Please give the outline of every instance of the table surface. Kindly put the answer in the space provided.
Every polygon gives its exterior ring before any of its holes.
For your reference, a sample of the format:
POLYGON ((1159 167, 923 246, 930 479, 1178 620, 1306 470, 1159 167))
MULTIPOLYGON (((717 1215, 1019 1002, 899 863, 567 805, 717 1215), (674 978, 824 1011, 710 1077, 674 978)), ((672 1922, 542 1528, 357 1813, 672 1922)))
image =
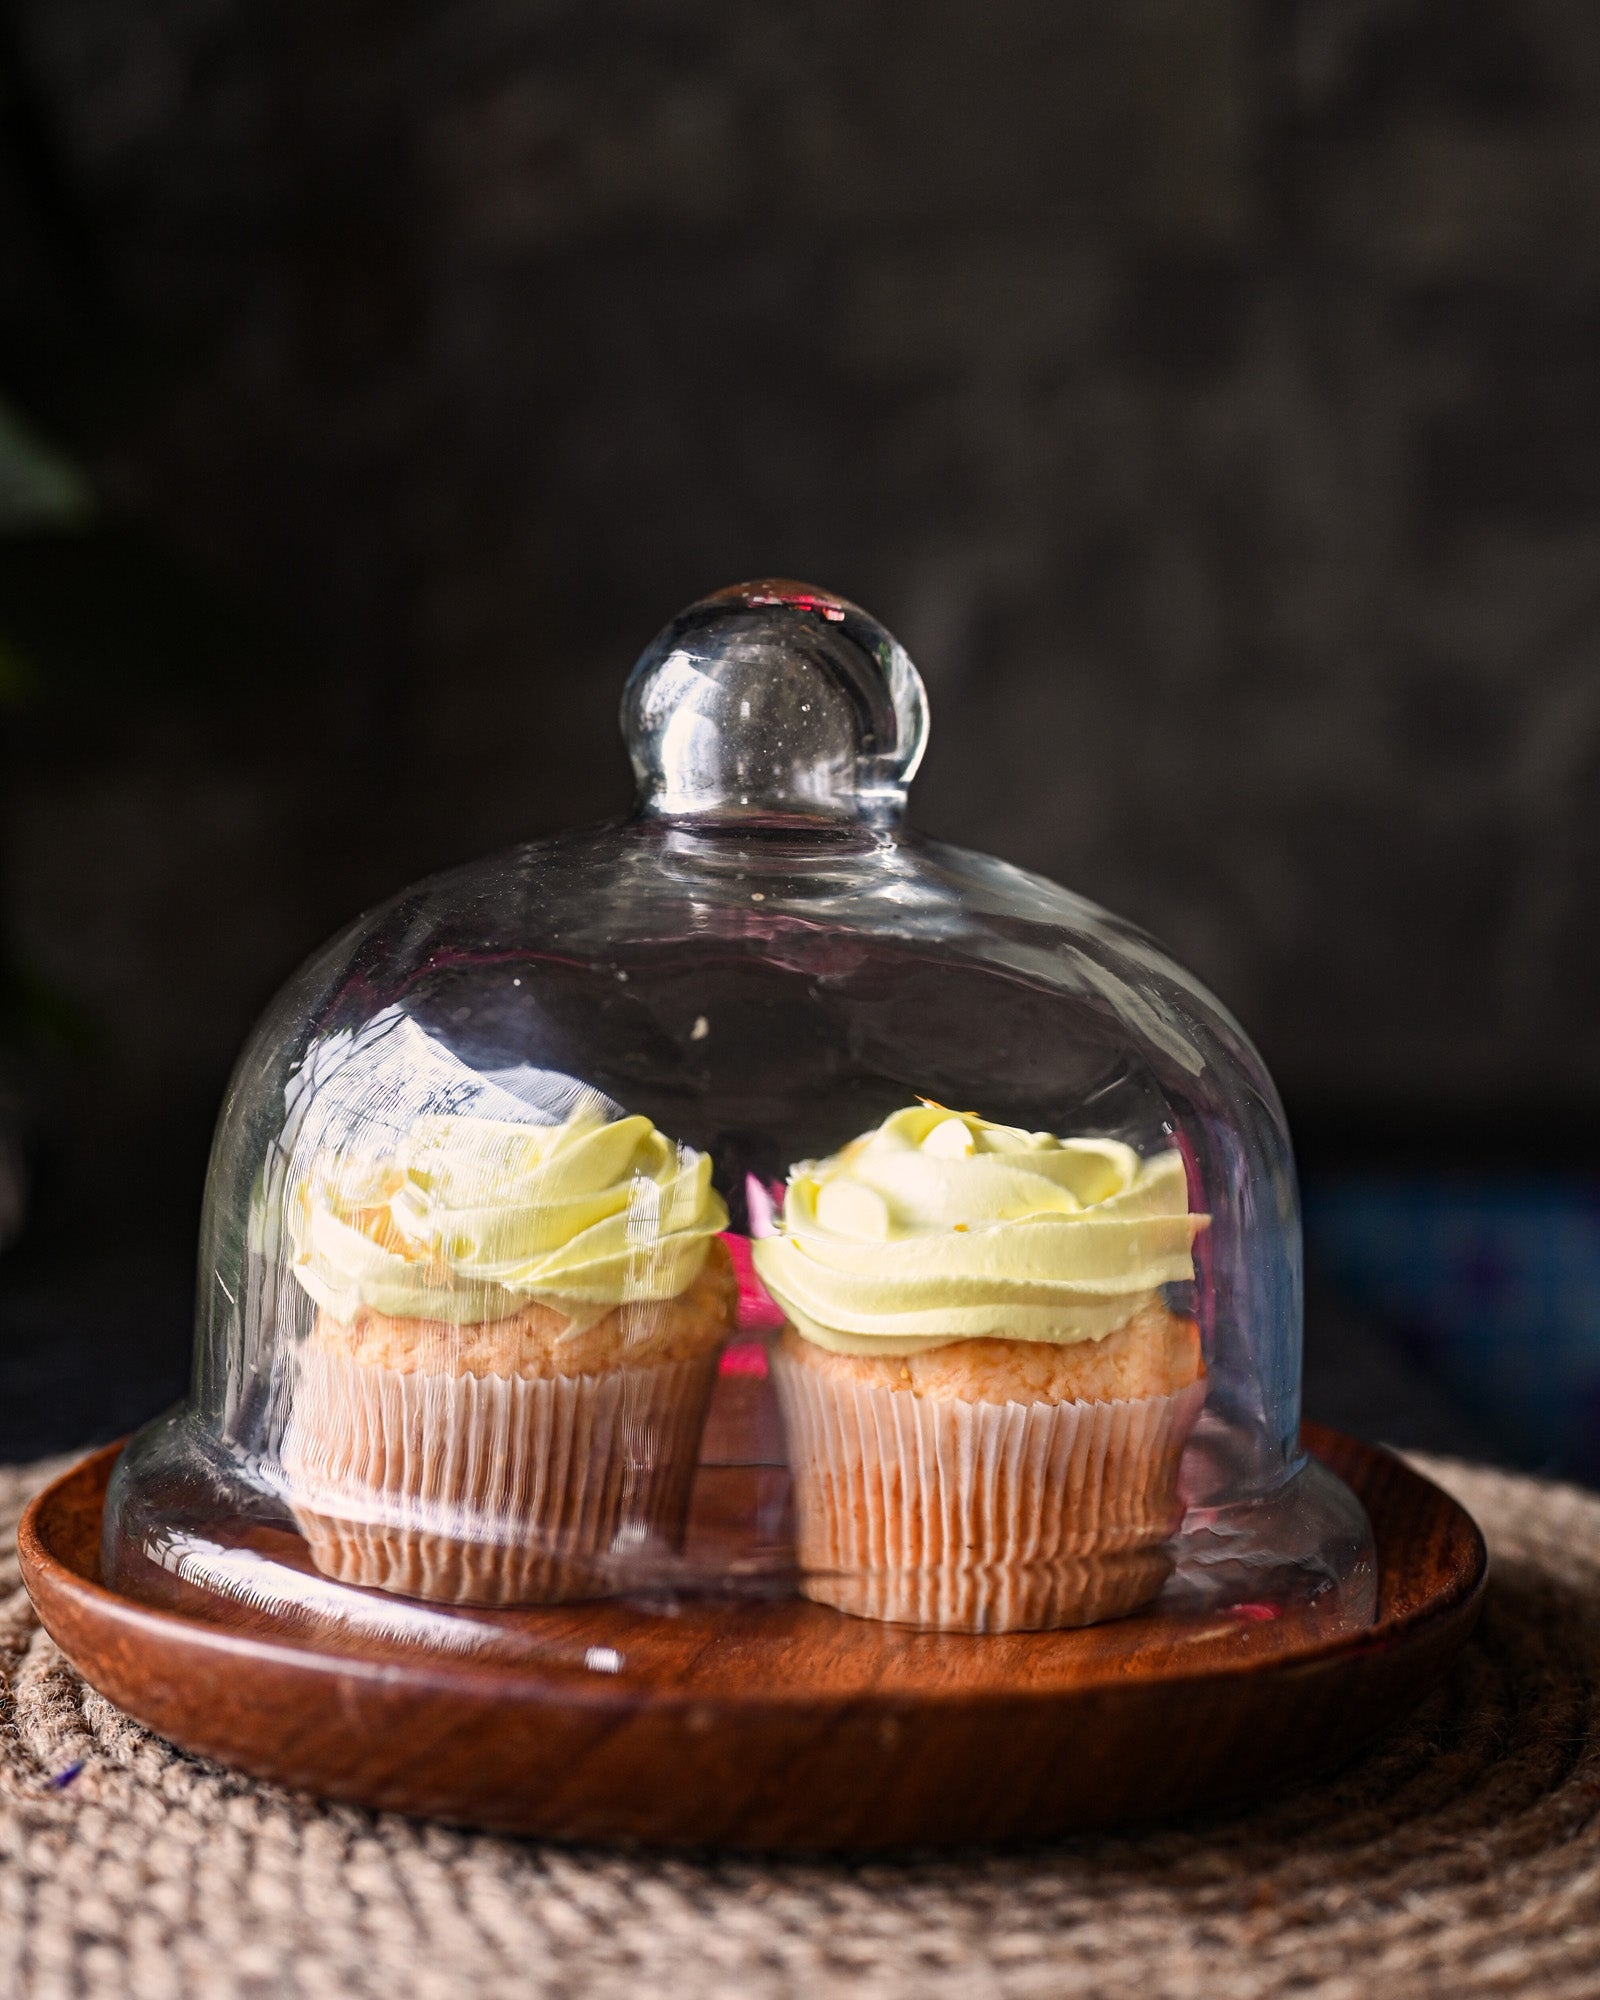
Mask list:
MULTIPOLYGON (((0 1553, 0 1854, 0 1991, 19 2000, 119 2000, 136 1991, 182 2000, 451 2000, 523 2000, 536 1991, 593 2000, 675 1992, 711 2000, 968 2000, 1187 2000, 1347 2000, 1355 1992, 1404 2000, 1594 1999, 1600 1928, 1600 1497, 1453 1463, 1429 1463, 1483 1524, 1495 1562, 1481 1632, 1412 1719, 1336 1777, 1264 1796, 1253 1806, 1048 1846, 852 1862, 633 1852, 509 1840, 318 1804, 182 1755, 88 1690, 36 1628, 10 1559, 0 1553)), ((35 1474, 0 1472, 0 1528, 10 1525, 35 1474)))

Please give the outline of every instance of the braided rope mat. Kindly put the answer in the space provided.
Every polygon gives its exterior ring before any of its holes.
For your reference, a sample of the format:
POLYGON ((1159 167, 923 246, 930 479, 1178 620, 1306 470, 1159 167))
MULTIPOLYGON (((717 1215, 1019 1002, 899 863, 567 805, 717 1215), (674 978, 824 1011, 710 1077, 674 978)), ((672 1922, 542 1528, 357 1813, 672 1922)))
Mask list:
MULTIPOLYGON (((10 1562, 0 1579, 0 1991, 25 2000, 70 1996, 428 2000, 513 1997, 870 1995, 871 2000, 1257 1999, 1288 1994, 1331 2000, 1503 1994, 1600 1995, 1600 1497, 1453 1463, 1423 1462, 1478 1515, 1495 1558, 1484 1625, 1450 1678, 1409 1722, 1346 1774, 1239 1813, 1026 1852, 868 1864, 667 1858, 535 1846, 308 1803, 171 1750, 86 1688, 39 1629, 10 1562)), ((26 1495, 53 1467, 0 1470, 0 1526, 9 1536, 26 1495)))

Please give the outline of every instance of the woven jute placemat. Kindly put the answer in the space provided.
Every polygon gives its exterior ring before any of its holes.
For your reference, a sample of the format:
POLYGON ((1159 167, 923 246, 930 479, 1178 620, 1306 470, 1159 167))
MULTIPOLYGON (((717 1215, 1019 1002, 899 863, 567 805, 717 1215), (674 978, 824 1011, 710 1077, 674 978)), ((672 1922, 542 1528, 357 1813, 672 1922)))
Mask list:
MULTIPOLYGON (((656 1857, 531 1845, 314 1804, 173 1751, 86 1688, 39 1629, 12 1565, 0 1574, 0 1994, 26 2000, 67 1996, 453 2000, 458 1996, 726 1996, 726 2000, 817 1994, 972 2000, 1162 2000, 1162 1996, 1399 2000, 1416 1995, 1600 1995, 1600 1496, 1463 1466, 1422 1461, 1483 1523, 1494 1561, 1481 1631, 1445 1684, 1376 1750, 1338 1777, 1230 1814, 1022 1852, 851 1864, 656 1857)), ((0 1520, 8 1531, 47 1467, 0 1471, 0 1520)))

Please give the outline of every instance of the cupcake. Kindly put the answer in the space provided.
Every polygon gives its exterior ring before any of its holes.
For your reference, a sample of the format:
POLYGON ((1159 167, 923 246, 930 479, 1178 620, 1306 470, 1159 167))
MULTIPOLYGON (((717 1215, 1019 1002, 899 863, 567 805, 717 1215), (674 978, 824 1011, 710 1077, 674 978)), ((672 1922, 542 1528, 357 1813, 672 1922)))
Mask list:
POLYGON ((859 1616, 932 1628, 985 1632, 1080 1625, 1130 1612, 1156 1595, 1171 1568, 1165 1545, 1181 1517, 1176 1481, 1183 1445, 1206 1396, 1197 1323, 1169 1306, 1164 1288, 1193 1279, 1192 1241, 1209 1218, 1189 1212, 1185 1166, 1176 1150, 1145 1158, 1117 1141, 1027 1132, 924 1102, 895 1114, 830 1158, 793 1169, 778 1233, 753 1245, 755 1267, 788 1321, 772 1359, 793 1470, 800 1560, 807 1596, 859 1616))
POLYGON ((318 1309, 299 1354, 281 1460, 290 1504, 319 1570, 340 1580, 453 1603, 549 1602, 602 1592, 653 1544, 680 1542, 719 1350, 736 1323, 737 1285, 720 1232, 728 1221, 705 1155, 672 1144, 643 1116, 619 1116, 588 1092, 559 1124, 443 1114, 417 1116, 389 1153, 359 1158, 323 1144, 290 1195, 291 1271, 318 1309))

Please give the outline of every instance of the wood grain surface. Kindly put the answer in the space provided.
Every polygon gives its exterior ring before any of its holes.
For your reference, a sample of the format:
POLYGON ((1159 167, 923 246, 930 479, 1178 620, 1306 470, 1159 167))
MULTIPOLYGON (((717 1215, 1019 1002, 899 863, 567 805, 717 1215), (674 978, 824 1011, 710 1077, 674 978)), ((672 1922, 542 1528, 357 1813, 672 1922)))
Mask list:
MULTIPOLYGON (((520 1833, 566 1838, 774 1848, 865 1849, 1033 1838, 1250 1795, 1347 1758, 1419 1699, 1467 1637, 1479 1609, 1487 1561, 1477 1528, 1455 1502, 1392 1455, 1307 1426, 1307 1444, 1366 1504, 1380 1559, 1377 1621, 1355 1636, 1330 1636, 1314 1610, 1139 1616, 1080 1631, 977 1637, 903 1630, 854 1619, 791 1596, 592 1604, 536 1610, 434 1614, 369 1593, 340 1593, 364 1608, 356 1620, 319 1613, 315 1601, 238 1602, 153 1566, 136 1599, 100 1582, 101 1513, 116 1446, 88 1458, 33 1501, 18 1536, 24 1576, 45 1626, 94 1687, 174 1743, 318 1796, 520 1833), (448 1654, 426 1639, 449 1619, 469 1649, 448 1654)), ((257 1526, 239 1539, 271 1564, 311 1576, 298 1536, 257 1526)), ((722 1505, 748 1506, 741 1482, 782 1480, 772 1469, 721 1467, 722 1505)))

